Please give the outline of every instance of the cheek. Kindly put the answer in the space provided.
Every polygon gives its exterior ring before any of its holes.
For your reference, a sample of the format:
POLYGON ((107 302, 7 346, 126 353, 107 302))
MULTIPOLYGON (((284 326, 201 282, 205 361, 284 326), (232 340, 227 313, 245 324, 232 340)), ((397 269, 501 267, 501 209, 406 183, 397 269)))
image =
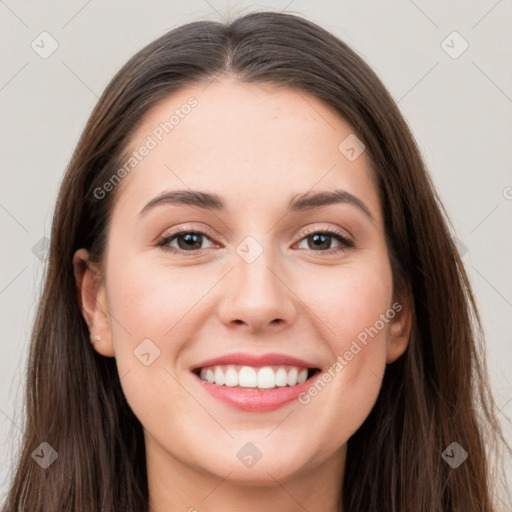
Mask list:
MULTIPOLYGON (((162 343, 164 339, 168 345, 174 334, 180 332, 187 325, 189 313, 215 284, 216 278, 211 271, 201 272, 190 266, 185 268, 167 267, 160 262, 152 262, 150 258, 135 258, 131 261, 125 261, 122 267, 112 269, 109 274, 109 308, 113 317, 119 320, 116 324, 122 324, 125 329, 116 328, 118 336, 114 336, 114 342, 126 339, 126 331, 130 332, 130 344, 135 344, 145 338, 154 339, 155 343, 162 343)), ((124 340, 123 346, 116 347, 124 351, 124 340)))
POLYGON ((357 337, 364 338, 366 330, 371 328, 379 320, 377 327, 379 331, 385 331, 384 326, 380 321, 381 316, 390 308, 392 300, 392 276, 391 269, 385 255, 379 257, 375 257, 357 261, 341 266, 337 269, 332 268, 314 269, 309 276, 305 273, 300 273, 300 296, 321 322, 330 342, 331 347, 336 354, 342 353, 350 348, 351 341, 357 337))
POLYGON ((186 400, 179 385, 175 381, 175 363, 183 344, 194 330, 194 319, 202 297, 214 286, 216 279, 211 272, 204 274, 204 279, 199 278, 191 266, 187 269, 167 268, 140 258, 125 258, 122 265, 111 264, 108 275, 108 299, 111 316, 112 335, 118 371, 127 400, 140 417, 150 416, 162 409, 158 396, 165 396, 166 401, 173 404, 173 411, 178 415, 186 415, 190 401, 186 400))
POLYGON ((365 267, 357 266, 340 268, 339 273, 335 278, 316 279, 313 286, 309 288, 312 302, 307 303, 322 320, 322 332, 329 345, 332 356, 331 363, 321 378, 314 383, 298 401, 304 406, 304 415, 314 414, 320 430, 319 438, 330 440, 318 449, 326 453, 347 440, 362 424, 370 412, 379 393, 386 364, 386 345, 389 323, 394 316, 392 305, 392 273, 385 260, 379 260, 365 267))

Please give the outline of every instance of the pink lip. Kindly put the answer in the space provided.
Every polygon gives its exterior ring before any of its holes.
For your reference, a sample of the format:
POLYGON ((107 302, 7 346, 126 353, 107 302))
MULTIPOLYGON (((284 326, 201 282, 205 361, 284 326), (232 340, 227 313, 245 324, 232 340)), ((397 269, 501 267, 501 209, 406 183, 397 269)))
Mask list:
MULTIPOLYGON (((202 380, 195 372, 194 377, 198 380, 203 389, 216 399, 243 411, 252 412, 263 412, 275 410, 296 399, 299 395, 307 390, 322 373, 318 373, 303 383, 295 386, 286 386, 267 390, 247 389, 225 386, 219 386, 202 380)), ((305 368, 317 368, 313 364, 297 358, 279 354, 267 354, 259 356, 240 353, 236 353, 204 361, 191 367, 191 371, 201 368, 219 365, 244 365, 256 367, 267 366, 290 365, 305 368)))
POLYGON ((190 368, 191 371, 201 368, 224 364, 243 365, 257 367, 279 365, 288 365, 306 368, 316 368, 315 365, 300 359, 294 357, 281 354, 273 353, 261 355, 256 355, 240 353, 234 353, 223 356, 207 360, 195 365, 190 368))

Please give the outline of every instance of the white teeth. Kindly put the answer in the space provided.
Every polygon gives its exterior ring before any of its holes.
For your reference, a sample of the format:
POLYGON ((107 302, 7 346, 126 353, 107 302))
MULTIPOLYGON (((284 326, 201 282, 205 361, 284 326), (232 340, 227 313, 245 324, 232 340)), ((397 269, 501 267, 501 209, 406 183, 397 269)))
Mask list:
POLYGON ((283 368, 279 368, 275 376, 275 382, 276 386, 282 387, 287 385, 287 374, 285 369, 283 368))
POLYGON ((292 368, 288 373, 287 378, 287 382, 289 386, 292 386, 297 384, 298 373, 298 369, 296 368, 292 368))
POLYGON ((238 372, 232 366, 228 366, 228 367, 225 374, 225 385, 231 387, 238 386, 239 384, 239 379, 238 372))
POLYGON ((227 365, 218 365, 207 368, 202 368, 200 372, 200 376, 202 380, 220 386, 252 388, 265 389, 271 389, 277 387, 293 386, 301 384, 307 380, 308 374, 308 369, 294 366, 268 366, 256 368, 249 366, 227 365))
POLYGON ((218 365, 217 367, 215 367, 214 375, 215 379, 215 384, 220 385, 224 385, 225 381, 224 376, 224 374, 222 370, 218 365))
POLYGON ((244 366, 240 369, 239 376, 239 385, 243 387, 257 387, 257 382, 258 380, 256 370, 253 368, 248 366, 244 366))
POLYGON ((274 372, 271 367, 261 367, 258 372, 258 388, 262 388, 266 389, 275 387, 275 376, 274 372))
POLYGON ((302 369, 299 373, 297 381, 298 384, 301 384, 306 381, 307 377, 307 371, 306 369, 302 369))

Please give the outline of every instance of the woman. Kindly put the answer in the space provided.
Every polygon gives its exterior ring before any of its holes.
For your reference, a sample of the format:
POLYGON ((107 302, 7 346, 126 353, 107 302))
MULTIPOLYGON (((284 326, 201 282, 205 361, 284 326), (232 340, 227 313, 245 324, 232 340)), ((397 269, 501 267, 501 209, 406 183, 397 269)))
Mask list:
POLYGON ((373 71, 344 43, 311 22, 289 14, 260 11, 227 23, 197 22, 174 29, 136 54, 112 80, 92 113, 63 180, 53 222, 48 275, 33 332, 27 384, 27 421, 22 452, 6 505, 10 511, 274 510, 287 511, 493 511, 494 478, 490 453, 501 436, 481 350, 482 332, 471 289, 441 206, 410 131, 393 100, 373 71))

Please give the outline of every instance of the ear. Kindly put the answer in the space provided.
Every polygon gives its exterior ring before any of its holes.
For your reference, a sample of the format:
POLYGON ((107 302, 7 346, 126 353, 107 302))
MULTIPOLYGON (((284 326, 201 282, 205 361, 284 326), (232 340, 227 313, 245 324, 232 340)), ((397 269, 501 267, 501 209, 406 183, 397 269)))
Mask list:
POLYGON ((405 351, 408 345, 410 337, 412 320, 411 315, 411 306, 408 293, 404 290, 403 292, 397 295, 396 299, 392 304, 391 308, 395 313, 394 317, 390 320, 388 334, 386 363, 391 363, 397 360, 405 351))
POLYGON ((91 341, 94 348, 98 353, 111 358, 115 355, 113 347, 111 325, 104 283, 101 272, 96 264, 92 263, 89 258, 89 252, 85 249, 78 249, 73 256, 73 263, 75 279, 80 307, 85 320, 89 327, 90 334, 100 337, 99 341, 91 341))

